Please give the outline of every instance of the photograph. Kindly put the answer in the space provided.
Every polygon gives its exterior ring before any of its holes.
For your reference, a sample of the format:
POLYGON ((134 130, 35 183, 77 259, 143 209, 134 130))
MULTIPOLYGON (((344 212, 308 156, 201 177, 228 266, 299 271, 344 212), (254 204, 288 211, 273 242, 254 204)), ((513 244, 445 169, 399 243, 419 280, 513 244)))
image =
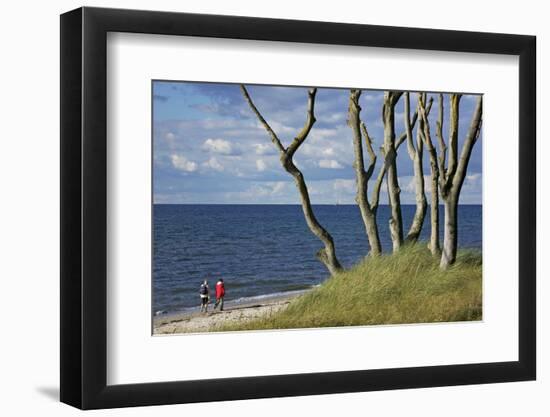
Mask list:
POLYGON ((4 328, 0 416, 79 416, 92 409, 90 416, 177 417, 200 414, 228 417, 332 417, 350 413, 407 417, 550 416, 550 361, 543 356, 550 348, 550 252, 550 165, 550 141, 543 138, 550 93, 550 24, 544 3, 531 0, 500 5, 472 0, 450 5, 434 0, 378 2, 343 0, 337 2, 221 0, 181 1, 105 0, 46 2, 5 2, 2 25, 2 134, 1 275, 4 328))
POLYGON ((153 205, 152 212, 152 335, 197 333, 479 321, 483 319, 482 207, 483 199, 482 141, 483 93, 475 92, 400 91, 366 88, 262 85, 153 79, 151 88, 153 205))

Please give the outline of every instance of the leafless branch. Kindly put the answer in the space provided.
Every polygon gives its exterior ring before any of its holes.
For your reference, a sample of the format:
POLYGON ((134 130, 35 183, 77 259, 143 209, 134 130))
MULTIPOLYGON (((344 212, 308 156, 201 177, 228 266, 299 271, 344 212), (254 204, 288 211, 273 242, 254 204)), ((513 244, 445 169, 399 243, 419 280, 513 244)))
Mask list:
POLYGON ((284 147, 276 134, 268 123, 263 117, 251 99, 249 94, 245 86, 241 85, 240 87, 243 94, 250 107, 257 117, 260 122, 264 127, 267 131, 270 136, 272 141, 280 152, 285 153, 286 151, 284 147))

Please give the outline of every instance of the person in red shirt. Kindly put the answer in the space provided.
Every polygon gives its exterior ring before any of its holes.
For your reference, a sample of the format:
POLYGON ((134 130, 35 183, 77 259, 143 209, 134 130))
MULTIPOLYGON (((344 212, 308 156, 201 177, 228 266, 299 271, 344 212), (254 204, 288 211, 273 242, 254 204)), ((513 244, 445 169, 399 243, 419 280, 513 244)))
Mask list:
POLYGON ((222 278, 220 278, 216 284, 215 287, 215 291, 216 301, 214 307, 214 311, 218 306, 219 305, 220 307, 220 311, 224 311, 223 310, 225 291, 224 282, 222 278))

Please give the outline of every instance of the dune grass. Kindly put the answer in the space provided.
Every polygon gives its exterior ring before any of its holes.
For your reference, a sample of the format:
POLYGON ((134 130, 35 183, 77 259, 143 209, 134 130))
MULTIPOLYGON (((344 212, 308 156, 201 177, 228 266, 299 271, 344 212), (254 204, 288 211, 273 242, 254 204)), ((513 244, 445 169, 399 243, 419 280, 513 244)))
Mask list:
POLYGON ((480 251, 460 250, 456 263, 450 269, 443 271, 439 269, 439 259, 433 258, 423 242, 418 244, 406 246, 395 255, 388 254, 375 258, 367 258, 352 268, 326 280, 322 285, 291 301, 290 305, 284 310, 263 318, 248 322, 223 325, 213 330, 222 331, 301 328, 410 323, 425 323, 482 320, 482 259, 480 251))

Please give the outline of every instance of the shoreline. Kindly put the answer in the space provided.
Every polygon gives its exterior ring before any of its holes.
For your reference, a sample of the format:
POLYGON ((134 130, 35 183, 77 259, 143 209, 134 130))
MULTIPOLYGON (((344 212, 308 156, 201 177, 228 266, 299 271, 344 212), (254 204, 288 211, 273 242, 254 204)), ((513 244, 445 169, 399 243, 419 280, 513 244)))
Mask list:
POLYGON ((310 289, 280 294, 268 295, 257 300, 247 300, 242 302, 226 301, 225 306, 223 311, 213 310, 213 303, 209 303, 209 311, 206 313, 201 313, 198 306, 192 311, 175 312, 153 317, 153 335, 163 335, 170 334, 210 332, 222 324, 234 322, 244 322, 267 316, 274 313, 285 309, 293 299, 297 298, 309 291, 310 289))

